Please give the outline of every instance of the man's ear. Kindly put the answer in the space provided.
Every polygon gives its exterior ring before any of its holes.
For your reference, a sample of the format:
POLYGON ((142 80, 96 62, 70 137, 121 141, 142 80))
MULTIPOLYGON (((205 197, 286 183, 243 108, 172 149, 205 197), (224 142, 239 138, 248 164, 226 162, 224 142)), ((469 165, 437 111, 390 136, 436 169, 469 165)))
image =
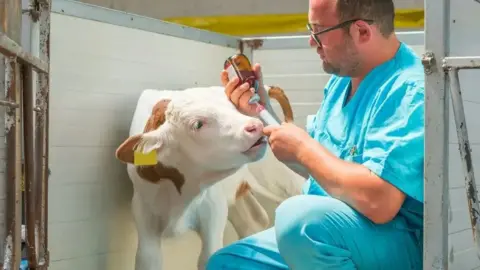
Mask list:
POLYGON ((125 163, 134 163, 134 152, 138 150, 144 154, 149 153, 154 150, 160 150, 163 143, 163 139, 160 135, 158 130, 151 132, 135 135, 128 138, 118 147, 115 154, 117 159, 125 163))

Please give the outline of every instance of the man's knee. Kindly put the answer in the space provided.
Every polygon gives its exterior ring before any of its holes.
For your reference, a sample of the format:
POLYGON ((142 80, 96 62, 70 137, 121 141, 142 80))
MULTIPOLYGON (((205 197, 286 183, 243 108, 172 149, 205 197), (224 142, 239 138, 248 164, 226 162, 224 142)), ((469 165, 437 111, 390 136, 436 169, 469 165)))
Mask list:
POLYGON ((224 248, 219 250, 212 255, 211 255, 206 264, 205 270, 209 270, 224 269, 226 264, 227 264, 233 260, 235 256, 225 251, 227 250, 224 250, 229 248, 227 247, 224 248))
POLYGON ((205 269, 207 270, 230 269, 250 269, 246 266, 249 266, 249 261, 248 259, 249 251, 248 247, 245 247, 241 240, 217 250, 214 254, 211 255, 206 264, 205 269))
POLYGON ((229 269, 241 270, 260 269, 276 269, 280 270, 284 269, 288 269, 283 260, 278 252, 275 241, 274 231, 273 228, 253 235, 249 237, 237 241, 215 252, 209 259, 206 265, 206 270, 229 269))
POLYGON ((310 237, 314 235, 317 241, 334 244, 335 238, 339 237, 343 233, 341 227, 342 223, 346 221, 352 209, 344 203, 334 198, 312 195, 297 195, 286 200, 276 209, 275 225, 277 240, 280 252, 283 254, 292 248, 292 252, 297 248, 305 247, 306 248, 311 246, 310 237))

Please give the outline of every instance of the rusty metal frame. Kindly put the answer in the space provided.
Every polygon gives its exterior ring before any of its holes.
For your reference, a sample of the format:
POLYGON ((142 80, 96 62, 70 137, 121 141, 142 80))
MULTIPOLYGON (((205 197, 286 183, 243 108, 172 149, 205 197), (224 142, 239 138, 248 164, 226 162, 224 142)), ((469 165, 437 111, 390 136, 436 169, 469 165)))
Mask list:
POLYGON ((0 51, 3 55, 8 56, 16 57, 25 64, 30 65, 35 68, 38 72, 48 73, 48 64, 44 61, 43 61, 38 58, 33 56, 29 53, 25 52, 21 47, 21 46, 11 39, 5 34, 0 32, 0 51))
POLYGON ((22 17, 22 7, 21 0, 5 0, 0 3, 0 17, 2 21, 0 25, 0 53, 5 56, 5 100, 0 100, 0 106, 6 106, 5 120, 6 144, 6 233, 4 256, 2 268, 6 270, 16 270, 20 268, 21 252, 20 247, 21 241, 22 177, 21 173, 22 159, 22 143, 24 148, 25 166, 25 199, 27 256, 29 262, 28 269, 48 269, 49 262, 48 239, 48 202, 48 124, 49 76, 50 24, 51 2, 47 0, 30 0, 30 8, 26 10, 30 15, 31 20, 39 23, 39 57, 24 50, 20 44, 22 17), (34 70, 38 77, 34 91, 34 70))
MULTIPOLYGON (((48 158, 49 150, 48 146, 49 144, 48 130, 49 124, 49 93, 50 87, 49 74, 45 73, 40 73, 38 80, 38 91, 36 97, 35 141, 36 157, 36 165, 37 194, 37 206, 41 209, 37 209, 37 220, 39 224, 39 264, 48 266, 49 261, 48 240, 48 183, 49 171, 48 166, 49 162, 48 158)), ((46 62, 50 63, 50 22, 51 4, 46 0, 42 0, 39 4, 40 8, 39 25, 40 23, 40 59, 46 62)))
POLYGON ((423 249, 423 269, 430 269, 435 270, 448 269, 448 237, 449 181, 449 116, 450 104, 445 73, 442 68, 442 62, 434 60, 444 58, 449 51, 448 40, 448 9, 447 0, 425 0, 425 53, 422 60, 425 70, 425 141, 424 150, 425 154, 424 167, 424 216, 423 249))
POLYGON ((463 69, 480 69, 480 57, 477 56, 473 57, 444 57, 442 66, 447 76, 450 86, 450 92, 457 134, 459 148, 465 179, 466 194, 471 225, 472 233, 478 257, 480 258, 480 207, 477 192, 477 187, 475 179, 471 150, 468 134, 466 118, 462 98, 462 91, 459 78, 459 71, 463 69))

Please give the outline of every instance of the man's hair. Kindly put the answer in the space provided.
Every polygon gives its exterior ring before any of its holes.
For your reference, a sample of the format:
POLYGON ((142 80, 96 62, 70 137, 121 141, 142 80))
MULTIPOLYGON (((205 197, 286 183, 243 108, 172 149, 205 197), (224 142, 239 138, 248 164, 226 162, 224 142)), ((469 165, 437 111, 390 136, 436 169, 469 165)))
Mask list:
POLYGON ((394 5, 393 0, 337 0, 337 10, 339 17, 340 22, 347 20, 354 19, 368 19, 373 20, 378 27, 382 35, 386 37, 390 36, 394 31, 394 5))

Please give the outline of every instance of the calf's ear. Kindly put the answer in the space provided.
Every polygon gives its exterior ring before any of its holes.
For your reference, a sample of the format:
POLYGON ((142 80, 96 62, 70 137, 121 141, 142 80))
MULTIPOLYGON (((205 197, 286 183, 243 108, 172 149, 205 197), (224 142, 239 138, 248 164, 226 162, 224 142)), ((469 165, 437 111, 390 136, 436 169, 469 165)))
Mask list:
MULTIPOLYGON (((164 115, 171 100, 169 99, 162 99, 157 102, 153 108, 150 116, 144 128, 143 134, 134 135, 125 140, 116 150, 116 158, 125 163, 135 164, 135 152, 140 153, 144 155, 148 154, 148 157, 145 159, 145 155, 142 159, 147 160, 150 159, 148 166, 149 165, 154 165, 156 158, 152 151, 160 150, 164 140, 165 136, 163 136, 165 129, 163 125, 166 119, 164 115)), ((137 164, 140 165, 147 165, 145 164, 137 164)))
POLYGON ((118 147, 115 153, 116 158, 121 161, 127 163, 135 164, 135 154, 137 151, 137 155, 143 155, 142 159, 147 160, 149 159, 154 161, 146 161, 150 164, 138 164, 141 165, 154 165, 153 162, 156 162, 156 154, 151 152, 155 151, 156 152, 162 148, 163 142, 163 137, 160 130, 156 130, 151 132, 135 135, 128 138, 118 147))

